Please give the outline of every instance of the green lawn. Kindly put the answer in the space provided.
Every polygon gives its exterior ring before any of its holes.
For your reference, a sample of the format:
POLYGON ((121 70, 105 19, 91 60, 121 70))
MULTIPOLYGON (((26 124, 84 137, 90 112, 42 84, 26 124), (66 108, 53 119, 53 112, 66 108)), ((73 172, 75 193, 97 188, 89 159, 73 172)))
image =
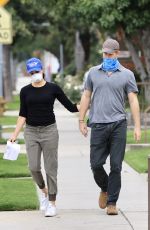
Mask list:
MULTIPOLYGON (((13 133, 14 129, 13 127, 9 128, 4 128, 2 129, 2 133, 13 133)), ((20 132, 23 132, 23 128, 22 128, 20 132)))
MULTIPOLYGON (((136 144, 136 143, 133 136, 133 130, 128 130, 127 135, 127 144, 136 144)), ((150 128, 147 132, 147 143, 150 143, 150 128)), ((0 144, 6 144, 7 140, 3 138, 0 138, 0 144)), ((144 130, 142 130, 142 134, 141 141, 138 143, 144 143, 144 130)), ((9 134, 9 131, 11 136, 11 133, 15 130, 13 129, 7 129, 5 130, 4 128, 4 132, 8 132, 9 134)), ((17 139, 19 144, 24 144, 24 139, 17 139)), ((1 122, 1 118, 0 116, 0 120, 1 122)), ((5 123, 7 122, 5 121, 4 121, 5 123)))
POLYGON ((9 210, 27 210, 38 209, 39 204, 35 185, 32 179, 30 178, 25 178, 31 176, 28 168, 27 157, 25 154, 20 154, 17 160, 15 161, 4 160, 3 158, 3 154, 1 152, 0 157, 0 211, 9 210))
MULTIPOLYGON (((128 130, 127 135, 127 143, 130 144, 135 144, 136 143, 133 136, 133 130, 128 130)), ((150 143, 150 129, 148 130, 147 131, 147 143, 150 143)), ((140 143, 144 143, 144 130, 142 130, 141 140, 140 143)))
POLYGON ((12 133, 14 130, 14 128, 3 128, 2 131, 4 133, 12 133))
POLYGON ((148 157, 150 154, 150 148, 139 148, 141 149, 131 150, 126 152, 125 157, 125 161, 133 168, 138 172, 141 173, 146 173, 148 170, 148 157))
POLYGON ((17 121, 17 119, 19 117, 15 116, 1 116, 0 119, 0 125, 15 125, 17 121))
POLYGON ((20 100, 19 95, 15 95, 14 94, 13 99, 12 101, 7 103, 5 107, 7 111, 8 110, 19 110, 20 102, 20 100))
MULTIPOLYGON (((0 144, 6 144, 7 143, 7 139, 1 138, 0 139, 0 144)), ((25 144, 24 139, 17 139, 19 145, 20 144, 24 144, 24 142, 25 144)), ((10 134, 11 136, 11 133, 10 134)))
POLYGON ((32 180, 33 179, 13 179, 15 178, 8 179, 4 178, 6 179, 0 179, 0 211, 11 210, 29 210, 38 209, 39 204, 36 190, 35 186, 32 180))
POLYGON ((29 177, 31 176, 28 168, 27 157, 25 154, 20 154, 17 160, 15 161, 5 160, 3 159, 3 155, 1 152, 0 157, 0 178, 3 177, 3 178, 10 177, 8 178, 15 177, 29 177))

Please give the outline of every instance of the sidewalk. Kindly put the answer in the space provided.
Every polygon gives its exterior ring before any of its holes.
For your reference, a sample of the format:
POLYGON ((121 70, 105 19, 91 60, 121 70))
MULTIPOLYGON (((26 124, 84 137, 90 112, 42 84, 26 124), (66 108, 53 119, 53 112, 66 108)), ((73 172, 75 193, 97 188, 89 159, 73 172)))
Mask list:
MULTIPOLYGON (((86 139, 78 132, 78 123, 76 115, 70 113, 60 106, 57 106, 56 113, 56 117, 60 136, 59 151, 59 160, 58 183, 59 192, 57 200, 58 214, 55 218, 45 218, 42 212, 38 211, 7 212, 0 212, 0 229, 11 230, 26 230, 24 229, 33 230, 59 230, 63 229, 72 230, 92 230, 90 229, 98 230, 102 229, 109 230, 147 230, 147 203, 148 205, 147 196, 147 176, 138 174, 127 165, 124 162, 122 173, 122 188, 118 204, 120 210, 118 216, 107 216, 104 210, 99 209, 97 202, 99 194, 99 190, 93 179, 89 161, 89 135, 86 139)), ((109 162, 108 160, 106 167, 109 171, 109 162)))

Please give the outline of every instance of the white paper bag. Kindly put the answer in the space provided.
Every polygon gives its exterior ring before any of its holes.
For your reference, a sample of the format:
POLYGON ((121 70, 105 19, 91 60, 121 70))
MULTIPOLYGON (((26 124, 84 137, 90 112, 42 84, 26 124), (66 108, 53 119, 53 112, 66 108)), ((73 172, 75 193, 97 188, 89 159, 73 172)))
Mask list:
POLYGON ((3 157, 3 159, 10 160, 17 160, 18 156, 20 152, 20 145, 14 142, 7 141, 7 143, 5 151, 3 157))

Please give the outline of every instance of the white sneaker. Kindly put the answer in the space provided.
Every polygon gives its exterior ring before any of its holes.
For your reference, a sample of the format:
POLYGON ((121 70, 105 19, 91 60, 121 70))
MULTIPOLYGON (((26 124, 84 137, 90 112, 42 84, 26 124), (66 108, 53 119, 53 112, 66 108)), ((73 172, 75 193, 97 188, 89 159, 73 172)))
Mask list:
POLYGON ((56 206, 55 206, 51 203, 49 201, 46 209, 45 212, 45 217, 51 217, 56 216, 56 206))
POLYGON ((41 211, 45 211, 48 205, 48 195, 46 198, 44 193, 41 194, 40 205, 40 209, 41 211))

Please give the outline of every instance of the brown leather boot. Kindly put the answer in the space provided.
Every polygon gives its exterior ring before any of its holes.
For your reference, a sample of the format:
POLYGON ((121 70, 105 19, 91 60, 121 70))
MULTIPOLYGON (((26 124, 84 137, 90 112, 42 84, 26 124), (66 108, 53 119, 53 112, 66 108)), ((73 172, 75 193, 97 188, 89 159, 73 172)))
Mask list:
POLYGON ((118 211, 116 207, 116 205, 107 205, 107 215, 118 215, 118 211))
POLYGON ((105 209, 107 205, 107 199, 108 197, 107 192, 100 192, 99 201, 99 206, 101 209, 105 209))

